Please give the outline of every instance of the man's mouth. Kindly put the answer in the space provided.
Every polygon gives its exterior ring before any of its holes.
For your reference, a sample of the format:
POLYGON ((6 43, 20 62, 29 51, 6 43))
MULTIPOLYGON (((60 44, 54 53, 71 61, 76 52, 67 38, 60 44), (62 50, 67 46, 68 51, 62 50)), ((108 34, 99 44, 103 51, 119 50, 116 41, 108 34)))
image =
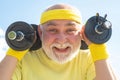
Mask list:
POLYGON ((70 47, 61 48, 55 47, 53 47, 53 50, 58 53, 67 53, 70 49, 70 47))

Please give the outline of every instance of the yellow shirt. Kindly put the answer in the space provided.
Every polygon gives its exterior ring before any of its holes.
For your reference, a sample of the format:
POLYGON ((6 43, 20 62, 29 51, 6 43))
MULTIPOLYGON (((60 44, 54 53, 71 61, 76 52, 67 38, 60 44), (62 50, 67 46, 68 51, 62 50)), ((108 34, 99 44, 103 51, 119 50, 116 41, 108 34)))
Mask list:
POLYGON ((67 63, 63 64, 59 64, 55 62, 47 57, 42 49, 38 49, 40 50, 33 51, 26 54, 22 60, 17 66, 12 78, 12 80, 93 80, 95 77, 95 73, 94 64, 91 57, 89 52, 88 50, 86 51, 81 51, 80 49, 80 51, 76 57, 71 61, 67 63))

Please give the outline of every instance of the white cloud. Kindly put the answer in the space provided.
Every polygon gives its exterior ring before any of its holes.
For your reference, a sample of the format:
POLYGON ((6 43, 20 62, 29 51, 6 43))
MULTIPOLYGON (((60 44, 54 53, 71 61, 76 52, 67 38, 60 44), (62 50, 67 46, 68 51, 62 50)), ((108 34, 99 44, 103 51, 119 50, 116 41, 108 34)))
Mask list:
POLYGON ((0 61, 4 58, 6 51, 8 47, 6 42, 5 39, 5 34, 4 29, 3 31, 0 27, 0 61))

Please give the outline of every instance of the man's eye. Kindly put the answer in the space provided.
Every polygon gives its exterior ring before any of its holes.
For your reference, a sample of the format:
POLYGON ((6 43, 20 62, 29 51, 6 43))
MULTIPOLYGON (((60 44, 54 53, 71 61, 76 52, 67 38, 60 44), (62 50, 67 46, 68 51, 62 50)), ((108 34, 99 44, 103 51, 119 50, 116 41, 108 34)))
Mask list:
POLYGON ((77 30, 70 29, 66 31, 68 32, 66 33, 72 33, 76 31, 77 30))
POLYGON ((49 29, 51 30, 47 30, 52 33, 56 33, 58 31, 55 29, 49 29))

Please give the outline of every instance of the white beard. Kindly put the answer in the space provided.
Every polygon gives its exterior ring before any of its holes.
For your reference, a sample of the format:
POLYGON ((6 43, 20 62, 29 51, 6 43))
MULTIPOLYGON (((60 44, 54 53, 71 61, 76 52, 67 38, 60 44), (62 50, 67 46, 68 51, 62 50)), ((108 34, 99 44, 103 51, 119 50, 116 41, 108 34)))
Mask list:
POLYGON ((67 43, 61 44, 55 43, 51 45, 50 44, 50 48, 49 46, 45 46, 45 44, 43 40, 42 43, 42 47, 48 57, 54 61, 60 64, 62 64, 66 63, 70 61, 79 53, 80 45, 80 43, 76 48, 72 48, 74 47, 69 43, 67 43), (62 49, 68 48, 69 49, 65 52, 67 53, 59 53, 59 51, 56 51, 55 48, 62 49))

